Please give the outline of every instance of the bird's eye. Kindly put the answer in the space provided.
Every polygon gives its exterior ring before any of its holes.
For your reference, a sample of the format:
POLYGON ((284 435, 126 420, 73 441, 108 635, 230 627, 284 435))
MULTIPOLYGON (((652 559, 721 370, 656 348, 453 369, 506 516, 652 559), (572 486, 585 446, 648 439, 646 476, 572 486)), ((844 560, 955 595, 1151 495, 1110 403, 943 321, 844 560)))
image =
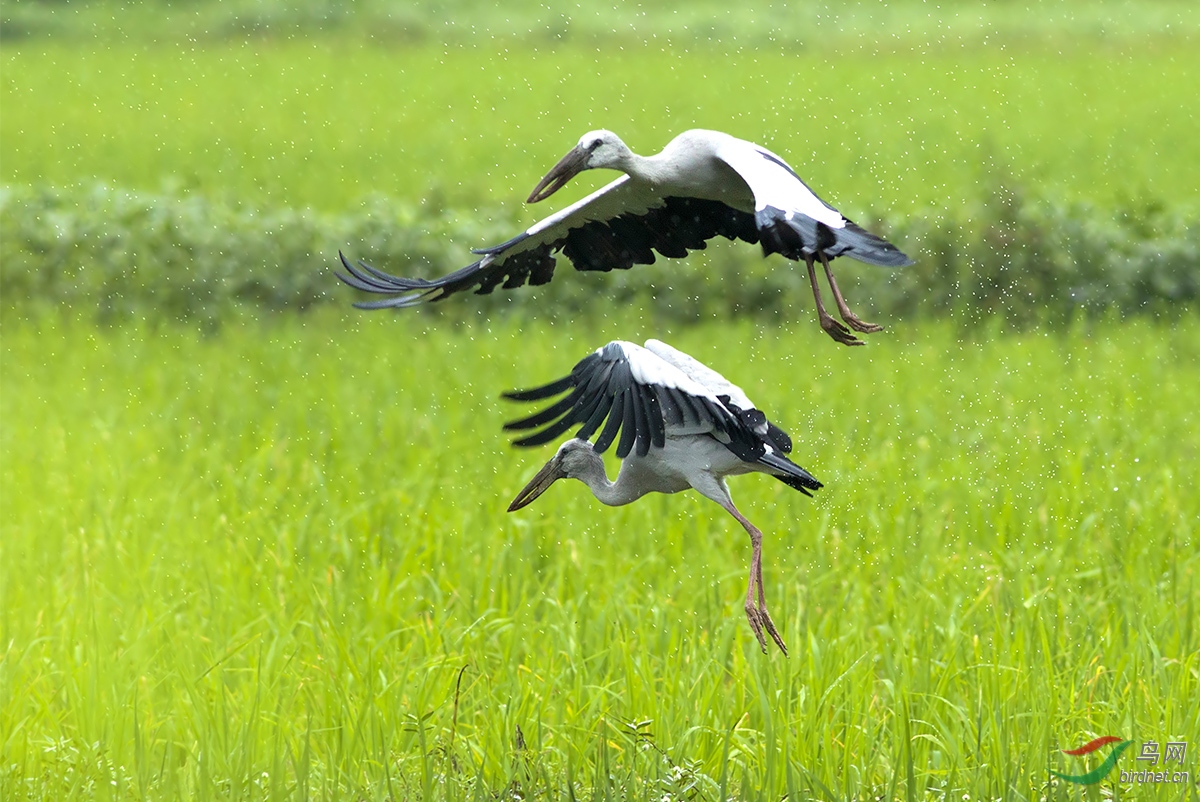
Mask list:
POLYGON ((588 146, 589 151, 594 151, 602 145, 603 143, 601 139, 597 138, 590 143, 589 148, 588 146))

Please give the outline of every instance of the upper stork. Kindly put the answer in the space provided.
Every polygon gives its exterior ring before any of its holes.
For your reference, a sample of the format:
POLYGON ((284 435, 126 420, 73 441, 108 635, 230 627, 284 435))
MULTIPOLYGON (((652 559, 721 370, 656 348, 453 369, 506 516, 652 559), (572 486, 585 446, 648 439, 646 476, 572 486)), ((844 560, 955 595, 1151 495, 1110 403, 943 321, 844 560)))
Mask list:
POLYGON ((745 612, 762 650, 767 652, 764 630, 786 656, 787 649, 768 612, 763 589, 761 561, 761 532, 734 507, 725 478, 752 472, 767 473, 808 496, 823 485, 807 471, 786 458, 792 447, 790 437, 755 407, 742 390, 696 360, 662 342, 650 339, 643 347, 624 341, 612 341, 578 363, 569 376, 534 389, 505 393, 505 397, 520 401, 536 401, 567 394, 542 412, 505 425, 505 430, 541 429, 514 442, 521 447, 547 443, 576 425, 581 427, 574 438, 565 442, 508 507, 510 512, 528 505, 560 477, 582 480, 600 502, 613 506, 625 505, 650 492, 673 493, 692 488, 721 505, 748 531, 753 545, 745 612), (623 460, 616 482, 607 479, 601 454, 616 441, 616 455, 623 460), (588 440, 599 431, 594 444, 588 440))
POLYGON ((705 249, 707 240, 717 235, 760 244, 765 256, 775 252, 806 264, 821 326, 834 340, 850 346, 863 343, 849 331, 876 332, 883 327, 860 320, 850 311, 829 267, 829 260, 844 255, 875 265, 895 267, 913 264, 907 256, 887 241, 857 226, 816 195, 780 157, 754 144, 717 131, 691 130, 678 135, 656 156, 643 157, 633 153, 612 131, 587 132, 535 187, 527 202, 544 201, 581 171, 598 168, 616 169, 626 174, 576 203, 548 217, 501 245, 474 251, 481 259, 440 279, 399 278, 339 255, 348 273, 338 275, 356 289, 393 296, 385 300, 358 304, 362 308, 407 307, 470 289, 485 295, 501 284, 505 289, 547 283, 553 275, 556 252, 562 251, 577 269, 607 271, 655 262, 655 251, 666 257, 685 257, 689 250, 705 249), (824 309, 813 261, 820 260, 844 324, 833 319, 824 309))

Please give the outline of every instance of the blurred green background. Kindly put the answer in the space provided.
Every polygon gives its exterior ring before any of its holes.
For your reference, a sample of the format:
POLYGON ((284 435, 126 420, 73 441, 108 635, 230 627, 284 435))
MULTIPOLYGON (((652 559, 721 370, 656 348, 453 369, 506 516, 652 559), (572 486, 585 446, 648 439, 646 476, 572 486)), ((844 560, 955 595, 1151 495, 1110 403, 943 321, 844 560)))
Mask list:
MULTIPOLYGON (((816 190, 847 215, 888 235, 918 260, 911 271, 856 270, 879 314, 1002 313, 1015 322, 1064 321, 1082 311, 1161 312, 1196 301, 1200 157, 1191 87, 1200 82, 1194 42, 1200 15, 1189 2, 961 3, 935 9, 922 2, 836 4, 627 4, 583 8, 540 5, 230 2, 114 4, 17 1, 5 4, 0 165, 2 224, 0 289, 6 309, 35 299, 72 303, 105 316, 136 314, 143 297, 185 279, 193 304, 172 304, 172 313, 213 321, 241 304, 294 309, 331 299, 328 269, 338 248, 402 275, 447 273, 469 261, 469 248, 498 243, 547 212, 521 203, 539 176, 588 129, 610 127, 643 154, 655 152, 682 129, 709 126, 761 143, 784 155, 816 190)), ((665 268, 633 271, 619 279, 620 295, 651 303, 664 278, 724 270, 743 275, 745 291, 710 311, 777 319, 795 284, 747 247, 665 268)), ((489 311, 523 306, 529 298, 581 311, 597 289, 590 277, 571 277, 543 288, 489 300, 489 311)), ((572 201, 609 178, 582 176, 554 202, 572 201)), ((659 307, 660 314, 696 320, 695 313, 659 307)))

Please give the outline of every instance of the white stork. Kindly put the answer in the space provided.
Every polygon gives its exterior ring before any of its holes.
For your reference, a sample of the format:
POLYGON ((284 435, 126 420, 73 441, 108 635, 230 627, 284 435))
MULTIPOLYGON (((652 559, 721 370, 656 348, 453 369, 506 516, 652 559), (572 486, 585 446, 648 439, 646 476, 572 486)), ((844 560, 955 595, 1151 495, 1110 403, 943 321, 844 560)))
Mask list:
POLYGON ((584 169, 613 168, 626 174, 576 203, 544 219, 502 245, 473 251, 482 258, 437 280, 399 278, 360 262, 356 266, 338 252, 347 273, 338 276, 358 290, 394 296, 386 300, 358 304, 361 308, 408 307, 470 289, 485 295, 501 284, 505 289, 550 282, 555 266, 555 253, 561 250, 578 270, 607 271, 655 262, 655 253, 675 258, 706 247, 706 240, 718 235, 761 245, 765 256, 774 253, 806 263, 821 326, 834 340, 850 346, 863 343, 825 311, 814 267, 815 258, 821 262, 842 319, 858 332, 876 332, 883 327, 860 320, 850 311, 830 269, 828 260, 844 255, 875 265, 896 267, 913 264, 897 247, 857 226, 816 195, 780 157, 757 145, 717 131, 691 130, 677 136, 655 157, 636 156, 612 131, 589 132, 537 185, 528 199, 529 204, 546 199, 584 169))
POLYGON ((510 512, 530 504, 559 478, 575 478, 585 483, 597 499, 610 507, 628 504, 650 492, 673 493, 692 488, 721 505, 748 531, 753 545, 745 610, 749 623, 765 654, 764 628, 785 656, 788 652, 768 612, 764 596, 761 563, 761 532, 733 505, 725 477, 753 472, 767 473, 808 496, 823 485, 807 471, 786 458, 792 447, 790 437, 757 409, 742 390, 698 361, 662 342, 649 339, 643 348, 631 342, 613 341, 580 361, 568 376, 535 389, 505 393, 505 397, 520 401, 537 401, 568 393, 554 404, 531 416, 505 425, 506 430, 542 429, 514 442, 519 446, 536 446, 551 441, 575 425, 581 426, 575 437, 565 442, 508 507, 510 512), (601 454, 616 441, 616 455, 623 460, 616 482, 608 481, 601 454), (599 431, 594 445, 588 440, 599 431))

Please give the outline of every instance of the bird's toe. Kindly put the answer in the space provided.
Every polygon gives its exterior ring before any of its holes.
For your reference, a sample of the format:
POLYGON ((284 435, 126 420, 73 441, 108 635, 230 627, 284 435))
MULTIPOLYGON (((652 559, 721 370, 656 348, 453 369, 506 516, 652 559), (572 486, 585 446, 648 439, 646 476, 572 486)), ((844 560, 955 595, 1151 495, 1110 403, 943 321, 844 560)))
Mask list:
POLYGON ((783 640, 777 631, 769 614, 765 609, 760 611, 763 618, 763 622, 768 633, 785 657, 788 655, 788 650, 783 640))
POLYGON ((819 322, 823 330, 833 339, 838 342, 848 346, 859 345, 863 345, 864 342, 855 337, 845 325, 828 316, 823 316, 819 322))
POLYGON ((759 643, 761 651, 765 654, 769 653, 763 631, 764 625, 762 619, 760 610, 754 605, 748 604, 745 608, 746 615, 751 628, 755 635, 759 643))
POLYGON ((852 315, 844 318, 847 324, 856 331, 864 333, 876 333, 884 330, 884 327, 878 324, 864 321, 852 315))

